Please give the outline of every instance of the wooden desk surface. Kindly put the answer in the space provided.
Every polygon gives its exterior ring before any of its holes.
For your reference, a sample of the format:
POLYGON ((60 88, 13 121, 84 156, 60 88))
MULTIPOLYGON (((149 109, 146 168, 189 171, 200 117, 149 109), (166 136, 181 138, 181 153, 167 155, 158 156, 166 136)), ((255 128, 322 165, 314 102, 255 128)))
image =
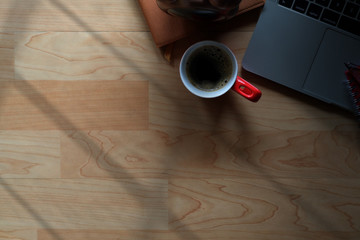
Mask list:
POLYGON ((190 44, 204 38, 225 42, 241 61, 256 23, 256 11, 240 17, 225 26, 211 32, 204 32, 176 44, 173 63, 169 64, 163 57, 161 51, 155 47, 137 1, 131 0, 0 0, 0 239, 50 240, 181 239, 205 240, 248 239, 254 240, 325 239, 360 239, 360 131, 351 114, 242 71, 240 74, 264 91, 262 99, 254 104, 231 92, 217 99, 205 100, 191 95, 183 86, 178 75, 179 57, 190 44))

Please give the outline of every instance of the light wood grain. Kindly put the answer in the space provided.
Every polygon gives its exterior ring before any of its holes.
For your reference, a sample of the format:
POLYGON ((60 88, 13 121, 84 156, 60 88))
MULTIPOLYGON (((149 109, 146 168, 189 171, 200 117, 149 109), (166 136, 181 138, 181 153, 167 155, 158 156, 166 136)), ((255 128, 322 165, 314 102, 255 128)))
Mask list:
POLYGON ((102 1, 94 0, 78 0, 74 1, 70 0, 15 0, 4 0, 0 2, 0 30, 5 31, 82 31, 86 32, 97 31, 147 31, 148 29, 137 2, 133 0, 106 0, 102 1))
POLYGON ((0 229, 13 228, 32 228, 61 229, 73 228, 78 229, 111 229, 115 230, 128 229, 155 229, 164 230, 168 229, 167 212, 167 180, 146 179, 106 180, 81 180, 59 179, 0 179, 0 213, 2 217, 0 223, 0 229))
POLYGON ((0 81, 11 79, 14 79, 14 49, 15 47, 14 34, 10 33, 6 33, 0 32, 0 81))
POLYGON ((155 48, 149 33, 138 32, 42 32, 40 33, 17 33, 15 37, 15 76, 17 80, 127 80, 148 80, 152 77, 165 75, 172 70, 162 56, 159 50, 155 48))
POLYGON ((232 91, 217 99, 200 99, 190 94, 181 83, 178 68, 182 54, 191 44, 206 39, 224 42, 236 55, 239 67, 253 32, 260 10, 252 11, 225 23, 217 23, 175 43, 170 64, 164 59, 162 50, 156 48, 137 1, 133 0, 1 0, 0 5, 0 240, 65 240, 120 239, 221 240, 226 239, 247 240, 319 240, 360 240, 360 129, 350 113, 298 93, 242 70, 238 73, 263 91, 262 99, 257 103, 248 102, 232 91))
POLYGON ((343 179, 337 178, 336 180, 319 178, 315 179, 282 179, 265 176, 261 179, 225 179, 181 180, 171 180, 169 188, 169 206, 179 206, 169 215, 170 229, 180 229, 185 226, 188 230, 207 229, 253 231, 276 231, 280 232, 285 229, 290 232, 295 231, 324 231, 328 230, 348 232, 360 230, 360 197, 359 184, 352 179, 343 179))
POLYGON ((359 137, 355 134, 334 131, 330 133, 324 132, 279 131, 258 133, 254 137, 253 133, 212 132, 186 131, 177 129, 177 133, 157 130, 141 131, 108 131, 70 132, 63 134, 61 139, 62 163, 62 176, 68 178, 99 177, 112 178, 143 177, 172 178, 176 177, 203 178, 230 177, 239 177, 256 178, 265 176, 295 178, 342 177, 359 177, 360 172, 359 153, 359 137))
POLYGON ((60 133, 57 131, 0 131, 0 178, 60 178, 60 163, 61 159, 60 150, 60 133))
POLYGON ((209 230, 187 231, 119 231, 79 230, 73 230, 69 229, 63 230, 56 230, 52 232, 43 229, 38 232, 38 240, 57 240, 62 239, 85 240, 95 240, 99 239, 108 240, 126 239, 133 240, 154 239, 165 240, 178 240, 189 239, 193 240, 204 239, 215 240, 224 239, 235 240, 239 239, 256 240, 286 240, 290 239, 299 240, 318 240, 316 239, 332 240, 336 239, 357 240, 359 235, 353 232, 335 232, 337 231, 329 232, 290 232, 285 230, 280 232, 270 231, 254 231, 256 232, 249 231, 243 232, 245 231, 219 230, 209 230))
POLYGON ((38 235, 36 230, 34 229, 23 229, 19 230, 10 228, 2 228, 0 231, 0 239, 5 240, 34 240, 38 239, 38 235))
POLYGON ((148 108, 147 104, 148 94, 148 86, 146 81, 136 81, 132 82, 124 81, 117 82, 113 81, 83 81, 79 82, 75 81, 10 81, 0 83, 2 93, 0 97, 0 101, 2 105, 0 120, 0 129, 7 130, 44 130, 69 129, 146 129, 148 124, 147 122, 148 108))

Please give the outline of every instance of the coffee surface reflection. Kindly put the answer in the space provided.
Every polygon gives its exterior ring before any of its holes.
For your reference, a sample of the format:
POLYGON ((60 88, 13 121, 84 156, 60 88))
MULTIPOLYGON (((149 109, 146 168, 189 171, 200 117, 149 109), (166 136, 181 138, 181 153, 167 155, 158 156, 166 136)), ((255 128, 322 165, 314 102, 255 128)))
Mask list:
POLYGON ((219 89, 225 86, 232 76, 232 72, 233 72, 231 60, 227 53, 221 49, 215 46, 203 46, 198 49, 191 54, 187 63, 186 70, 189 79, 195 87, 202 90, 209 91, 214 91, 219 89))

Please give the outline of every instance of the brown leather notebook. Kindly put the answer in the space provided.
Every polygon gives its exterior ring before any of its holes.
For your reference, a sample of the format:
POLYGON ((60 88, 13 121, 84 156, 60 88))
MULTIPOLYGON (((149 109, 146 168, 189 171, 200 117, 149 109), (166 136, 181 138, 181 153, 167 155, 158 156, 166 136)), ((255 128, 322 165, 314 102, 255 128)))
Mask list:
MULTIPOLYGON (((162 47, 166 45, 176 41, 189 35, 201 27, 199 23, 196 23, 192 21, 186 20, 182 18, 169 15, 162 11, 158 6, 155 0, 138 0, 150 29, 155 43, 157 47, 162 47)), ((239 6, 239 10, 238 15, 261 6, 265 4, 265 0, 242 0, 239 6)))

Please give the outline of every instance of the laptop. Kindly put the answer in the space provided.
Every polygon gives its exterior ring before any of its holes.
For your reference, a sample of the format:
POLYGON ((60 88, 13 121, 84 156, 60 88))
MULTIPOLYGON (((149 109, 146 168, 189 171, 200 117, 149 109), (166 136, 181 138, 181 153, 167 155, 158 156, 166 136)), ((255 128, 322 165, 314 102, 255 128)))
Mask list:
POLYGON ((326 102, 337 105, 353 112, 352 100, 344 83, 346 79, 345 73, 346 69, 345 63, 349 62, 360 65, 360 0, 267 0, 264 6, 251 40, 244 56, 242 63, 244 69, 278 83, 326 102))

